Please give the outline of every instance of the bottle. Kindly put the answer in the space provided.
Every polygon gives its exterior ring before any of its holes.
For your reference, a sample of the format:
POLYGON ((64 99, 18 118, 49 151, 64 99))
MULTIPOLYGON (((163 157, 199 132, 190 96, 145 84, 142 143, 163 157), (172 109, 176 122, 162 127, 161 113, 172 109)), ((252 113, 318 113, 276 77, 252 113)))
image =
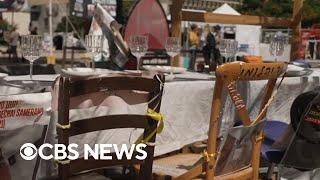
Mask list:
POLYGON ((3 180, 11 180, 11 177, 9 167, 6 161, 5 162, 5 158, 3 157, 1 149, 0 150, 0 177, 1 177, 0 179, 3 180))

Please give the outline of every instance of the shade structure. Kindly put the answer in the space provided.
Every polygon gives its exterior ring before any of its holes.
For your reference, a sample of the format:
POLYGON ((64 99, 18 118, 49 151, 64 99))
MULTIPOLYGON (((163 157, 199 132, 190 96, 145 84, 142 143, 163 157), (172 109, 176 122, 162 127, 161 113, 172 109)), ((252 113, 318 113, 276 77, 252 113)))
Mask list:
MULTIPOLYGON (((45 5, 48 4, 48 1, 42 0, 28 0, 28 4, 31 6, 41 5, 45 5)), ((68 0, 52 0, 52 3, 55 4, 66 4, 70 1, 68 0)))

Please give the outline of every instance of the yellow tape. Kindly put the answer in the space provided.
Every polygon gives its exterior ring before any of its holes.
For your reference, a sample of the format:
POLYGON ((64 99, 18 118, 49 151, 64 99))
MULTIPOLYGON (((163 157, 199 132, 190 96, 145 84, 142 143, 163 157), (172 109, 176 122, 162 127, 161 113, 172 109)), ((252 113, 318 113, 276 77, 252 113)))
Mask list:
POLYGON ((70 164, 70 160, 66 160, 62 161, 58 160, 54 160, 55 163, 58 164, 64 165, 69 164, 70 164))
POLYGON ((208 162, 211 160, 216 159, 216 155, 218 155, 216 153, 210 154, 205 150, 204 150, 202 154, 202 155, 207 163, 208 162))
POLYGON ((135 144, 143 143, 151 146, 155 146, 155 144, 153 143, 149 143, 149 141, 156 133, 159 134, 163 131, 164 127, 164 118, 163 114, 157 112, 149 108, 148 108, 147 112, 147 116, 151 117, 153 119, 156 121, 158 121, 158 125, 157 128, 144 139, 143 138, 143 134, 136 140, 135 144))
POLYGON ((66 129, 70 129, 71 128, 71 124, 70 123, 66 125, 62 125, 58 123, 57 122, 56 127, 64 130, 66 129))

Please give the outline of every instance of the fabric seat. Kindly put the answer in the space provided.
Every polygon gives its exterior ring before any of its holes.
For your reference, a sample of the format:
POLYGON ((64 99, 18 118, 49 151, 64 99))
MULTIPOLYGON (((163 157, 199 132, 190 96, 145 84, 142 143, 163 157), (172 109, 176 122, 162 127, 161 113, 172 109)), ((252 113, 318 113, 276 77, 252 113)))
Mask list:
POLYGON ((201 154, 197 154, 188 153, 184 154, 179 154, 159 159, 154 161, 153 166, 153 173, 159 175, 165 175, 170 176, 174 178, 175 177, 182 176, 180 175, 184 174, 194 167, 201 158, 201 154))
POLYGON ((267 120, 265 123, 264 127, 265 139, 271 141, 271 143, 273 143, 278 139, 280 138, 284 131, 288 128, 289 124, 287 124, 283 122, 272 120, 267 120))
MULTIPOLYGON (((94 172, 90 172, 90 173, 81 174, 74 176, 70 177, 69 180, 111 180, 111 179, 99 174, 94 172)), ((55 177, 50 177, 42 179, 43 180, 57 180, 59 179, 58 176, 53 176, 55 177)))
POLYGON ((82 174, 69 178, 69 180, 112 180, 104 176, 97 173, 85 173, 87 174, 82 174))

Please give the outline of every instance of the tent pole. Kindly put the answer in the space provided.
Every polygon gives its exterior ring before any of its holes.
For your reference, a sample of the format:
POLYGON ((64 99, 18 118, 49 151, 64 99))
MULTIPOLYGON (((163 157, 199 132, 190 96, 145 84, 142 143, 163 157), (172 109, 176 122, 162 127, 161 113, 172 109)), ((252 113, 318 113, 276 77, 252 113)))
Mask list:
POLYGON ((50 56, 53 56, 53 29, 52 25, 53 27, 52 22, 52 0, 49 0, 49 25, 50 41, 50 56))
POLYGON ((293 21, 292 26, 293 34, 292 38, 291 55, 291 61, 295 60, 299 58, 299 49, 301 33, 301 23, 303 16, 302 18, 303 2, 305 0, 294 0, 293 13, 293 18, 292 16, 293 21))
MULTIPOLYGON (((182 8, 184 1, 185 0, 173 0, 170 8, 171 18, 171 35, 172 37, 176 37, 181 38, 181 32, 182 14, 182 8)), ((174 61, 170 64, 177 67, 179 66, 180 55, 177 55, 174 59, 174 61)))

